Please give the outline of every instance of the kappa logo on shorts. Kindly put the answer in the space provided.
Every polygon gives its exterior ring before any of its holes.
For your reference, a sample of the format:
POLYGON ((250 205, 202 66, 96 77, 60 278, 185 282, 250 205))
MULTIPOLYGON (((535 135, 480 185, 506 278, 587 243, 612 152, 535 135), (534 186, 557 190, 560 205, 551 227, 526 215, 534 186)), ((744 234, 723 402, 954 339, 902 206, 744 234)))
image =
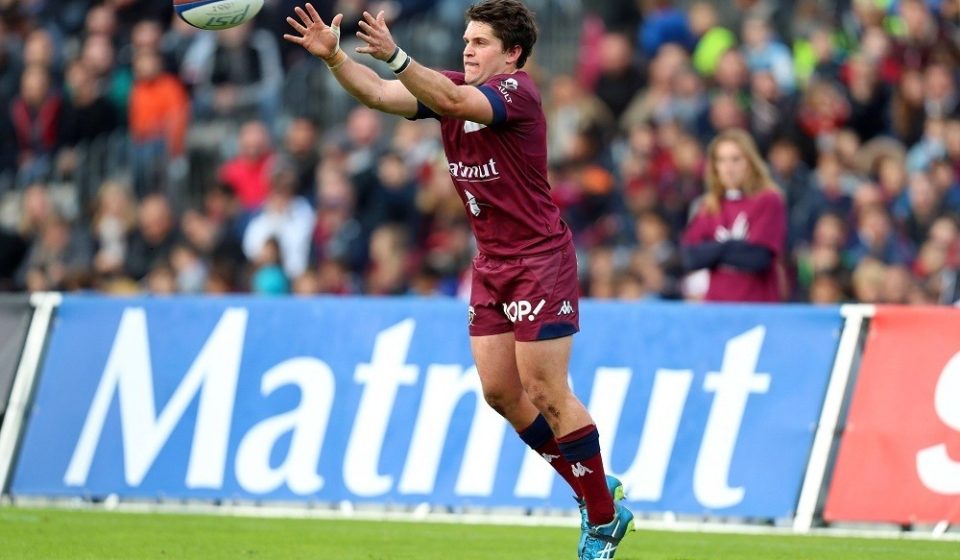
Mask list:
POLYGON ((503 304, 503 310, 507 318, 514 323, 524 320, 533 321, 546 303, 542 298, 535 308, 529 301, 525 300, 514 301, 507 304, 503 304))
POLYGON ((563 315, 569 315, 574 313, 574 309, 572 305, 569 300, 564 300, 557 314, 558 316, 563 315))
POLYGON ((475 321, 476 314, 475 310, 473 306, 469 306, 468 309, 468 325, 471 326, 474 324, 474 319, 475 321))

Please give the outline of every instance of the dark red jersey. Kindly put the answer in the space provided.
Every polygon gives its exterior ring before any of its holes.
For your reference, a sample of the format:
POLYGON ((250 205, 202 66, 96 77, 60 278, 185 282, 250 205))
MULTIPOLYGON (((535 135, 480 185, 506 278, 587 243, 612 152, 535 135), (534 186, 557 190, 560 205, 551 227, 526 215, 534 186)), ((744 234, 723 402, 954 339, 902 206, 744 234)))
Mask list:
MULTIPOLYGON (((477 88, 489 98, 494 112, 494 124, 484 125, 448 117, 439 117, 450 176, 465 207, 481 253, 496 257, 508 257, 539 254, 558 250, 571 242, 571 234, 550 194, 550 186, 547 180, 546 124, 538 90, 532 79, 523 71, 510 74, 495 75, 477 88)), ((458 85, 464 85, 463 72, 444 71, 444 75, 458 85)), ((421 110, 418 116, 431 116, 429 111, 421 110)))

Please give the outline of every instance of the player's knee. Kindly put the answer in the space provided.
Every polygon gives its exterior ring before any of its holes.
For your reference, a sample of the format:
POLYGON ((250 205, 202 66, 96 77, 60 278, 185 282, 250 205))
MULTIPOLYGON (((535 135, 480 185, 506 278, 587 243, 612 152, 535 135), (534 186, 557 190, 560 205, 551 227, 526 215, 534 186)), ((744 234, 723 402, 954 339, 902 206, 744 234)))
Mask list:
POLYGON ((527 396, 534 405, 536 407, 541 410, 550 403, 551 399, 546 385, 537 381, 529 381, 529 380, 524 383, 524 390, 527 396))
POLYGON ((500 388, 484 388, 484 399, 488 405, 502 416, 506 417, 511 409, 514 407, 519 400, 520 395, 500 388))

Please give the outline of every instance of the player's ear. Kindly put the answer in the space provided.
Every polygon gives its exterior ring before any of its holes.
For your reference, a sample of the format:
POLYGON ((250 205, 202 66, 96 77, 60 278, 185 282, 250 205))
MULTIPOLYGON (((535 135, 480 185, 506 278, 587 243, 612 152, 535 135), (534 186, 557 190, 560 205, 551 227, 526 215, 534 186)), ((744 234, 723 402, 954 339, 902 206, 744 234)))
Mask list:
POLYGON ((520 45, 516 45, 511 48, 506 49, 507 58, 506 62, 509 64, 514 64, 514 66, 522 53, 522 48, 520 45))

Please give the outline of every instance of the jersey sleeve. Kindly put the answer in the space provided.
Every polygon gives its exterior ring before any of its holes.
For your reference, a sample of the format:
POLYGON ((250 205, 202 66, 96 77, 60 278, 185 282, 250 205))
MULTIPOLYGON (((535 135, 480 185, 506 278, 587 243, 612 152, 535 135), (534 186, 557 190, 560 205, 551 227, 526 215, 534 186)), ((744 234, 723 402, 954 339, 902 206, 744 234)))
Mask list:
POLYGON ((533 82, 525 75, 502 74, 493 77, 478 88, 490 101, 494 116, 493 124, 534 120, 541 111, 541 103, 539 94, 533 82))

